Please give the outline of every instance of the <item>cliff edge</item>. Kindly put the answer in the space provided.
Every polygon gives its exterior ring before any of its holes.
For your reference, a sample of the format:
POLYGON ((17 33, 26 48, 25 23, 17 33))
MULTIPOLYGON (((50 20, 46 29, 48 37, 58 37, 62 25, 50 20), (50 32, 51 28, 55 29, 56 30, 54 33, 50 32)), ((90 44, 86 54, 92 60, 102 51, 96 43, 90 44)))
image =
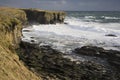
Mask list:
POLYGON ((47 24, 52 24, 59 23, 63 23, 65 18, 65 13, 60 11, 49 11, 34 9, 23 9, 21 10, 25 11, 26 14, 29 22, 31 23, 36 22, 34 23, 47 24))
POLYGON ((1 7, 0 10, 0 80, 41 80, 41 78, 37 76, 33 72, 29 71, 19 59, 19 58, 15 49, 19 47, 19 43, 22 35, 21 31, 23 26, 32 21, 34 22, 46 24, 46 23, 50 23, 63 22, 64 18, 64 16, 60 17, 60 14, 66 14, 57 12, 57 14, 54 12, 50 12, 42 11, 42 12, 37 10, 23 9, 25 10, 21 9, 11 8, 1 7), (54 16, 55 17, 51 16, 51 15, 55 15, 54 16), (57 15, 57 19, 55 16, 56 15, 57 15), (40 15, 43 14, 44 12, 44 15, 40 15), (47 17, 47 18, 45 17, 46 15, 47 17))

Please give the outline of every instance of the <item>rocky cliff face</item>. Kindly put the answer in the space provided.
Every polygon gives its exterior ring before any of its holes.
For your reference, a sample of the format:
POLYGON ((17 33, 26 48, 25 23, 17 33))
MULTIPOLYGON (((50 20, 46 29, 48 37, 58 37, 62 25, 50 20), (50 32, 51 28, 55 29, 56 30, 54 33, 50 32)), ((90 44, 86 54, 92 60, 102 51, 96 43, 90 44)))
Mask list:
POLYGON ((54 11, 50 12, 52 11, 48 11, 33 9, 21 9, 24 10, 27 16, 29 22, 36 22, 42 24, 52 24, 59 23, 63 23, 65 17, 65 13, 63 12, 56 12, 54 11))
POLYGON ((17 46, 20 40, 21 34, 22 25, 26 22, 27 18, 26 19, 26 14, 22 11, 17 9, 5 8, 0 8, 0 41, 1 45, 3 45, 10 48, 14 46, 14 47, 17 46))
POLYGON ((19 45, 20 39, 22 35, 21 31, 23 26, 28 22, 31 21, 41 23, 48 23, 63 22, 64 16, 61 17, 60 14, 64 14, 62 13, 56 12, 58 13, 52 12, 40 11, 26 9, 28 10, 24 10, 12 8, 7 8, 4 7, 0 8, 0 79, 3 80, 41 80, 41 78, 37 76, 32 72, 27 69, 19 59, 19 58, 15 49, 19 47, 19 45), (52 16, 50 15, 57 15, 57 18, 52 16))
POLYGON ((36 80, 40 80, 40 78, 38 77, 26 68, 23 64, 19 59, 19 57, 18 57, 16 52, 15 51, 15 50, 19 45, 21 34, 21 30, 23 25, 27 20, 25 12, 17 9, 9 8, 0 8, 0 80, 31 80, 29 79, 36 80))

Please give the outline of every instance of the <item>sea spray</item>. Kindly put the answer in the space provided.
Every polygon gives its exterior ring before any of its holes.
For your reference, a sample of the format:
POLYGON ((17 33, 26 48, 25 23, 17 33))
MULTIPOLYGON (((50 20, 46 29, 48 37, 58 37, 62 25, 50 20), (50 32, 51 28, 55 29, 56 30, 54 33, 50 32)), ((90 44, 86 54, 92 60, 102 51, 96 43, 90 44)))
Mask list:
POLYGON ((65 52, 69 51, 77 47, 80 47, 88 45, 98 46, 103 47, 107 49, 112 49, 119 50, 120 48, 120 22, 120 15, 115 16, 120 12, 111 13, 113 12, 68 12, 68 14, 64 22, 68 24, 59 24, 37 25, 33 25, 29 27, 23 29, 23 37, 24 35, 23 41, 28 41, 35 40, 33 41, 37 43, 41 42, 45 44, 52 45, 52 47, 62 51, 65 52), (113 36, 105 36, 107 35, 115 35, 113 36), (25 31, 25 30, 29 30, 30 31, 25 31), (33 37, 35 38, 30 38, 33 37))

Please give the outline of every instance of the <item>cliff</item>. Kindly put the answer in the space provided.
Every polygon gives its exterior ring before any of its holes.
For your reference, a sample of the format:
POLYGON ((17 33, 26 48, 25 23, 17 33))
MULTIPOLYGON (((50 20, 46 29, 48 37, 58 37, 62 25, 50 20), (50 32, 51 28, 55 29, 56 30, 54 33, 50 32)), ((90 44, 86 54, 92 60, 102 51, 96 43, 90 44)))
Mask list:
POLYGON ((0 79, 3 80, 41 80, 41 78, 35 75, 33 72, 29 71, 19 59, 19 58, 15 49, 20 46, 19 45, 20 39, 22 35, 21 30, 23 26, 27 24, 27 23, 31 21, 41 23, 53 23, 57 21, 59 22, 63 22, 63 15, 62 18, 59 16, 57 18, 53 17, 50 16, 53 15, 58 15, 63 14, 58 12, 57 13, 57 14, 54 12, 39 11, 27 9, 25 10, 13 8, 7 8, 3 7, 1 8, 0 9, 0 79), (47 18, 45 17, 46 15, 47 17, 47 18), (44 12, 44 16, 43 14, 44 12))
POLYGON ((36 22, 42 24, 52 24, 59 23, 63 23, 65 17, 65 13, 64 12, 50 11, 41 10, 35 9, 21 9, 24 10, 27 16, 29 22, 31 23, 32 22, 36 22))

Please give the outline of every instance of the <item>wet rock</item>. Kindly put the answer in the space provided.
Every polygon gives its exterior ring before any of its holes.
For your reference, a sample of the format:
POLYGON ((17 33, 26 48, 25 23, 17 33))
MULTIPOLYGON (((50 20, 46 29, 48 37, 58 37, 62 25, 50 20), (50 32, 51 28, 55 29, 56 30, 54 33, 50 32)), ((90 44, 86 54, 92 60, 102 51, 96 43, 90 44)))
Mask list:
POLYGON ((35 40, 31 40, 31 42, 35 42, 35 40))
MULTIPOLYGON (((117 80, 116 76, 113 74, 112 70, 107 69, 105 66, 91 61, 80 62, 78 65, 76 61, 71 61, 70 59, 64 58, 63 57, 63 53, 61 53, 61 52, 51 48, 50 46, 40 46, 40 47, 36 44, 32 44, 25 42, 21 42, 20 46, 21 46, 20 52, 21 50, 20 59, 24 61, 27 66, 31 69, 31 68, 36 72, 41 75, 44 79, 42 80, 52 80, 50 79, 57 80, 117 80)), ((102 50, 104 49, 98 48, 98 50, 102 50)), ((84 47, 83 49, 85 49, 84 47)), ((94 50, 93 51, 94 53, 94 50)))
POLYGON ((34 39, 36 37, 31 37, 29 38, 34 39))
POLYGON ((80 48, 76 48, 73 52, 77 54, 91 56, 95 57, 106 58, 109 64, 113 66, 119 70, 120 70, 120 52, 119 51, 111 50, 104 50, 103 48, 94 46, 84 46, 80 48))
POLYGON ((114 34, 107 34, 104 36, 114 37, 118 37, 114 34))
POLYGON ((106 56, 106 52, 103 48, 94 46, 84 46, 80 48, 77 48, 73 51, 74 53, 86 55, 91 56, 99 56, 103 57, 106 56), (102 53, 101 54, 101 52, 102 52, 102 53))
POLYGON ((64 22, 64 24, 69 24, 66 22, 64 22))
POLYGON ((21 30, 24 32, 31 32, 31 30, 21 30))

